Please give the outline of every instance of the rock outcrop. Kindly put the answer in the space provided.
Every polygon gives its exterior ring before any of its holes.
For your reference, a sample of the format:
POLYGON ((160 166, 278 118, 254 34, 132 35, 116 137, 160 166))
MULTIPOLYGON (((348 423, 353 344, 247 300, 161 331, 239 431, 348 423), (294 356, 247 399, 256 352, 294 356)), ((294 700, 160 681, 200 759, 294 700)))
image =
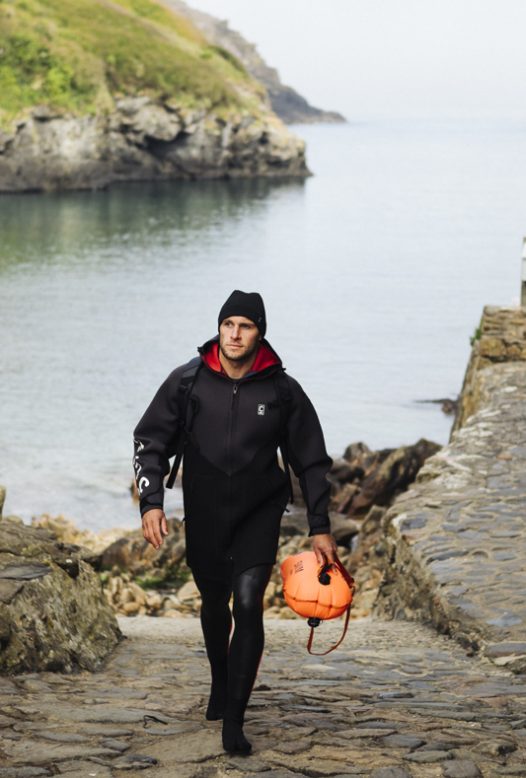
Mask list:
POLYGON ((0 519, 0 672, 8 674, 49 670, 65 672, 96 669, 120 639, 120 632, 113 612, 106 602, 98 576, 82 556, 79 547, 62 543, 48 530, 25 526, 22 521, 13 517, 0 519))
POLYGON ((225 118, 206 111, 180 108, 172 102, 161 102, 142 96, 121 98, 115 102, 115 111, 109 114, 79 117, 57 115, 47 110, 35 109, 9 132, 0 132, 0 192, 101 188, 117 182, 128 181, 177 179, 308 176, 304 142, 290 133, 273 114, 259 116, 233 111, 225 118))
POLYGON ((373 505, 384 506, 391 504, 397 495, 406 490, 415 479, 426 459, 440 450, 440 445, 421 438, 416 444, 397 448, 372 451, 362 442, 354 443, 348 446, 342 458, 334 461, 330 475, 333 484, 332 507, 334 511, 350 516, 364 516, 373 505))
POLYGON ((326 122, 333 123, 346 121, 342 115, 335 111, 327 111, 314 107, 301 95, 291 87, 283 84, 277 70, 266 63, 257 50, 256 46, 248 41, 238 32, 230 28, 228 22, 193 8, 181 0, 167 0, 168 4, 176 9, 178 13, 187 16, 211 43, 228 51, 241 62, 249 74, 265 86, 268 93, 270 104, 274 112, 287 124, 326 122))
POLYGON ((138 3, 77 0, 74 4, 36 2, 29 4, 0 4, 0 64, 3 74, 0 107, 0 192, 14 192, 105 187, 123 181, 210 178, 306 176, 305 148, 272 111, 265 88, 246 71, 237 58, 221 47, 212 45, 188 19, 155 0, 142 0, 138 3))

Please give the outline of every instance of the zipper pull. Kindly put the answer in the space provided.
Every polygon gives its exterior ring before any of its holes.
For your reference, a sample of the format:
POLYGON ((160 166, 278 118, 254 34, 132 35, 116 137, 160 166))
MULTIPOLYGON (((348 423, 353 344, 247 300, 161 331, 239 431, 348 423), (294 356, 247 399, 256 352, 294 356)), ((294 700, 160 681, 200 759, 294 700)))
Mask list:
POLYGON ((238 390, 238 384, 236 384, 238 383, 234 384, 233 389, 233 394, 236 395, 238 390))

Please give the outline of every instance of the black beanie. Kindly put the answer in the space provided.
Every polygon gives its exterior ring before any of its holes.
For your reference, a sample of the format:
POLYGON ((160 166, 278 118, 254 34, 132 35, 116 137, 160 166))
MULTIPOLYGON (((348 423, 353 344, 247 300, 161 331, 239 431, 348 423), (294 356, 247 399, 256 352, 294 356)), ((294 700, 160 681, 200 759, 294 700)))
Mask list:
POLYGON ((262 337, 264 337, 266 330, 266 315, 263 300, 260 294, 256 292, 248 293, 238 290, 234 290, 221 308, 218 319, 218 328, 226 318, 233 316, 243 316, 249 319, 255 323, 262 337))

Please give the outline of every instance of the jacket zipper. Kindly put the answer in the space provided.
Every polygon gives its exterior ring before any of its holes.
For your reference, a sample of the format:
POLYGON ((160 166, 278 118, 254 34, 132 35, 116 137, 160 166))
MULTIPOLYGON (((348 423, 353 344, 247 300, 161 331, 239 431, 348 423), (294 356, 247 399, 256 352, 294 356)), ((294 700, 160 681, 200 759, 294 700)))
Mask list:
MULTIPOLYGON (((234 415, 236 400, 238 389, 238 383, 234 383, 232 390, 232 395, 230 407, 229 421, 228 438, 227 444, 228 448, 228 465, 229 487, 229 503, 230 513, 229 518, 231 524, 232 521, 232 501, 233 497, 232 492, 232 443, 233 435, 234 415)), ((231 554, 229 559, 232 559, 231 554)))
POLYGON ((235 404, 237 394, 238 390, 238 382, 233 384, 229 418, 228 436, 227 443, 228 456, 227 459, 228 463, 228 467, 229 477, 232 473, 232 449, 233 427, 235 404))

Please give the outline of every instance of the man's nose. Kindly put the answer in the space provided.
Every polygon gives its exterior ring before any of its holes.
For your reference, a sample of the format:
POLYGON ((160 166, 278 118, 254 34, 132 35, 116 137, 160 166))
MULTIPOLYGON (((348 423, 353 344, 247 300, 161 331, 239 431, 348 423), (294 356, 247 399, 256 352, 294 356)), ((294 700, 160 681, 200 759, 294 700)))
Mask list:
POLYGON ((234 326, 232 334, 232 336, 234 339, 238 339, 240 336, 240 330, 239 326, 234 326))

